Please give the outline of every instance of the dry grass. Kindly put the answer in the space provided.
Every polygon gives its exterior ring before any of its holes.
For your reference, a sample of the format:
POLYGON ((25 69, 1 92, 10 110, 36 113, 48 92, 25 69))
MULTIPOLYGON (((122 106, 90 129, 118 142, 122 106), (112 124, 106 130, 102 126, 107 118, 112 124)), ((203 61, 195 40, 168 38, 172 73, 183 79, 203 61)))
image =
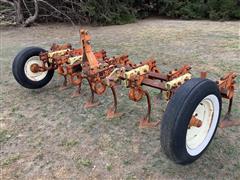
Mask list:
MULTIPOLYGON (((87 110, 82 107, 89 95, 89 90, 85 82, 80 98, 70 99, 73 87, 59 93, 58 87, 61 83, 56 75, 49 85, 39 90, 34 91, 25 89, 16 83, 12 75, 11 68, 12 60, 19 50, 27 46, 40 46, 48 49, 53 42, 70 42, 77 46, 79 41, 78 28, 66 25, 53 24, 26 28, 1 28, 1 79, 0 83, 1 91, 1 117, 0 121, 1 165, 2 179, 76 179, 80 177, 84 179, 213 179, 240 179, 240 127, 234 127, 223 130, 219 129, 213 142, 209 148, 199 160, 188 166, 178 166, 167 159, 160 148, 159 135, 159 128, 144 130, 138 129, 138 120, 143 113, 141 109, 146 106, 144 101, 135 104, 127 99, 127 89, 120 88, 118 92, 119 100, 119 109, 126 115, 112 121, 108 121, 105 116, 105 111, 112 101, 111 93, 98 98, 102 103, 98 108, 87 110)), ((209 71, 209 76, 213 79, 230 71, 240 73, 239 28, 239 22, 182 21, 160 20, 151 19, 132 24, 120 26, 96 27, 87 27, 91 32, 95 49, 105 48, 110 56, 127 52, 136 63, 149 57, 155 57, 161 70, 166 72, 173 68, 186 64, 192 64, 194 73, 197 77, 201 70, 209 71)), ((238 87, 233 109, 233 118, 239 119, 240 113, 240 92, 238 87)), ((156 119, 160 119, 166 104, 162 102, 157 102, 152 117, 156 119)), ((155 95, 158 91, 150 89, 151 95, 155 95)), ((237 78, 239 88, 240 78, 237 78)))

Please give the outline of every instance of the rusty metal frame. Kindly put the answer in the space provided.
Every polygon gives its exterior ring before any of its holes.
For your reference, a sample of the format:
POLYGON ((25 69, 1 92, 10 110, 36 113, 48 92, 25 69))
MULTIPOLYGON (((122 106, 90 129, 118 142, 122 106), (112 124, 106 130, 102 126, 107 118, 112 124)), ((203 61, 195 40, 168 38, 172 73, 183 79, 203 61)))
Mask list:
MULTIPOLYGON (((77 86, 77 89, 73 96, 77 96, 80 94, 82 81, 83 79, 87 79, 91 92, 91 98, 85 105, 86 108, 97 106, 99 103, 95 101, 95 94, 101 95, 105 92, 107 88, 110 88, 114 98, 113 105, 107 112, 107 117, 111 118, 121 115, 117 111, 117 105, 116 86, 123 83, 129 90, 129 99, 137 102, 146 97, 148 106, 147 113, 140 121, 140 128, 153 127, 159 124, 160 121, 152 122, 150 118, 151 108, 151 103, 149 93, 142 86, 146 86, 158 89, 162 92, 164 92, 166 100, 170 99, 176 90, 178 88, 192 77, 190 70, 192 69, 189 65, 185 65, 179 69, 175 69, 166 74, 162 73, 158 68, 154 59, 149 59, 138 64, 133 63, 129 58, 128 55, 122 55, 118 57, 107 57, 106 51, 102 50, 98 52, 93 52, 91 45, 91 37, 87 30, 80 30, 80 41, 83 48, 75 49, 72 48, 71 44, 62 44, 64 45, 53 44, 50 51, 41 53, 39 56, 43 63, 42 67, 36 64, 34 64, 31 68, 33 72, 44 71, 52 69, 57 70, 58 74, 64 77, 63 87, 66 87, 69 79, 70 84, 77 86)), ((218 81, 216 82, 223 98, 229 99, 229 106, 227 116, 230 115, 234 93, 236 73, 229 73, 218 81)), ((193 117, 190 122, 190 126, 201 126, 201 122, 197 118, 193 117)), ((200 78, 206 78, 206 72, 201 72, 200 78)), ((226 125, 220 123, 220 126, 225 127, 226 125)))

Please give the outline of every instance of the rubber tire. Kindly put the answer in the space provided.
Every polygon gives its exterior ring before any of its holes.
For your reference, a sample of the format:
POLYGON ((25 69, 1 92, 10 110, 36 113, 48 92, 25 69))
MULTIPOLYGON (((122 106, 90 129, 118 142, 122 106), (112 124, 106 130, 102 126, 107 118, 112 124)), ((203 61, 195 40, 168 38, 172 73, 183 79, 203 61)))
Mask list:
POLYGON ((175 93, 172 97, 168 104, 162 120, 160 139, 161 141, 161 146, 163 150, 167 157, 176 163, 185 165, 193 162, 199 158, 207 148, 211 142, 215 134, 219 122, 221 111, 222 102, 220 93, 216 83, 210 80, 206 79, 197 78, 193 78, 182 85, 175 93), (195 156, 191 156, 187 151, 186 144, 186 136, 189 123, 193 113, 198 105, 201 101, 203 99, 210 94, 214 94, 219 101, 219 111, 217 124, 213 134, 208 144, 199 154, 195 156))
POLYGON ((25 75, 24 68, 25 64, 29 58, 33 57, 34 56, 40 56, 38 55, 42 52, 46 52, 47 51, 43 49, 38 47, 27 47, 18 53, 16 57, 14 59, 12 66, 12 70, 14 77, 19 84, 26 88, 31 89, 37 89, 41 88, 50 82, 54 74, 54 70, 49 70, 45 78, 40 81, 33 81, 26 77, 28 76, 25 75))

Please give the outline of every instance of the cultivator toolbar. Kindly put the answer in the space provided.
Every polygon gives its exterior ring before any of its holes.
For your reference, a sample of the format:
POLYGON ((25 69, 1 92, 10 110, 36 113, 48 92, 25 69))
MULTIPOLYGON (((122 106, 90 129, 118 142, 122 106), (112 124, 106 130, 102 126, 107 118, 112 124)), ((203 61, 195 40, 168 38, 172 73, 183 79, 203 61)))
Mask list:
POLYGON ((184 164, 189 163, 197 159, 199 154, 206 148, 213 136, 219 121, 221 110, 221 97, 225 98, 229 100, 229 108, 225 120, 220 122, 220 127, 223 127, 240 124, 238 121, 227 120, 230 116, 235 86, 236 73, 230 73, 223 77, 219 81, 214 82, 206 78, 207 72, 202 72, 199 78, 193 78, 191 72, 191 67, 188 65, 170 71, 166 74, 162 73, 158 68, 154 59, 149 59, 137 64, 133 63, 127 55, 109 58, 104 50, 97 52, 93 52, 90 41, 91 37, 87 30, 80 30, 80 40, 82 47, 78 49, 72 48, 71 44, 60 45, 54 44, 49 52, 37 47, 26 48, 17 55, 13 64, 13 73, 17 81, 23 86, 32 89, 40 88, 47 84, 51 79, 55 70, 65 79, 61 88, 62 90, 66 87, 68 83, 78 87, 73 96, 79 96, 83 79, 86 79, 90 87, 91 93, 91 97, 84 107, 87 108, 93 107, 98 105, 94 95, 101 95, 105 92, 107 88, 110 88, 113 96, 113 106, 107 110, 107 118, 113 118, 120 115, 117 109, 117 95, 116 91, 117 85, 121 84, 129 89, 128 96, 130 100, 137 102, 146 97, 147 103, 147 110, 146 114, 140 121, 140 128, 151 127, 155 127, 161 121, 151 121, 150 117, 151 109, 151 100, 149 94, 142 86, 148 86, 159 90, 169 102, 163 117, 161 135, 162 146, 167 155, 176 162, 184 164), (177 146, 183 149, 181 155, 176 149, 177 146), (31 59, 37 55, 38 59, 31 59), (185 135, 180 138, 181 133, 185 135))

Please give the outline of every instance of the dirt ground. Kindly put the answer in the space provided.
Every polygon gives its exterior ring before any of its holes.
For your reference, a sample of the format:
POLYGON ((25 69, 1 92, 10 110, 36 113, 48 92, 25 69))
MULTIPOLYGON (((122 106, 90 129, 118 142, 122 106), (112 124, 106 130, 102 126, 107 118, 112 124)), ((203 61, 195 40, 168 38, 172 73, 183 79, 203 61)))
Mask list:
MULTIPOLYGON (((78 27, 60 24, 50 24, 26 28, 0 27, 1 43, 1 79, 0 83, 1 95, 0 138, 1 148, 0 152, 1 170, 1 179, 130 179, 240 179, 240 127, 233 127, 225 129, 218 129, 214 140, 202 157, 191 165, 185 166, 177 165, 167 159, 160 146, 160 132, 159 127, 152 129, 138 129, 138 120, 144 114, 146 107, 145 100, 135 104, 128 99, 126 89, 120 87, 117 93, 119 98, 119 109, 124 115, 111 121, 106 118, 105 113, 107 108, 112 102, 112 97, 110 91, 97 99, 102 103, 97 108, 84 110, 83 106, 90 95, 86 81, 84 83, 81 96, 73 99, 69 97, 75 88, 71 87, 64 91, 58 91, 62 81, 56 74, 51 82, 44 88, 37 90, 29 90, 20 86, 13 77, 11 67, 14 56, 23 48, 29 46, 38 46, 48 49, 53 42, 61 43, 70 41, 74 46, 79 46, 78 27)), ((103 48, 108 52, 109 56, 128 53, 133 61, 139 62, 149 57, 155 57, 159 67, 162 71, 167 72, 184 64, 191 64, 193 68, 193 74, 199 77, 199 72, 204 70, 209 72, 209 77, 215 80, 220 76, 230 71, 240 72, 240 43, 239 39, 240 27, 239 22, 184 21, 150 19, 131 24, 119 26, 95 27, 84 27, 90 30, 95 50, 103 48)), ((240 77, 236 80, 238 84, 233 109, 233 119, 240 119, 240 77)), ((166 104, 163 100, 154 103, 153 120, 161 119, 166 104)), ((158 94, 157 90, 149 89, 152 98, 158 94)), ((224 101, 224 107, 226 113, 226 103, 224 101)))

